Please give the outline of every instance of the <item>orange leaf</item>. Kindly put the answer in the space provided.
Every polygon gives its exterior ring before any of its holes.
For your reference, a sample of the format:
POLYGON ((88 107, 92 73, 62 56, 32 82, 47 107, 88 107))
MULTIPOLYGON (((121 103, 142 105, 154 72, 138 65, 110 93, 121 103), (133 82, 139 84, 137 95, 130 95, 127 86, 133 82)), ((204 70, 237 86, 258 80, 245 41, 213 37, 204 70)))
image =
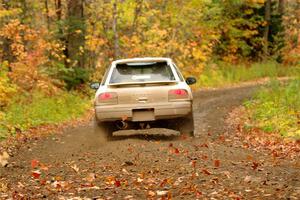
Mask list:
POLYGON ((214 162, 214 166, 217 167, 221 166, 220 165, 220 160, 215 160, 214 162))
POLYGON ((211 171, 210 173, 207 169, 202 169, 202 172, 207 175, 211 175, 211 171))
POLYGON ((34 168, 38 166, 39 165, 39 161, 37 160, 32 160, 31 163, 31 167, 34 168))
POLYGON ((197 161, 193 160, 191 162, 193 168, 197 167, 196 166, 196 162, 197 161))

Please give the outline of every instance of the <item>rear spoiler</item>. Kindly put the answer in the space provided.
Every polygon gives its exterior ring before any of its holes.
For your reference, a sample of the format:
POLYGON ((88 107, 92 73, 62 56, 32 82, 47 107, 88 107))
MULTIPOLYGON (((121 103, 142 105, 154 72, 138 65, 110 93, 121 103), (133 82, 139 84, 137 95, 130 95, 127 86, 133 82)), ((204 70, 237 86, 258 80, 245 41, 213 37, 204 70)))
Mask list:
POLYGON ((116 83, 112 83, 107 85, 110 87, 118 87, 135 86, 142 86, 151 85, 149 86, 154 85, 152 86, 157 85, 173 85, 179 83, 176 81, 152 81, 150 82, 132 82, 116 83))

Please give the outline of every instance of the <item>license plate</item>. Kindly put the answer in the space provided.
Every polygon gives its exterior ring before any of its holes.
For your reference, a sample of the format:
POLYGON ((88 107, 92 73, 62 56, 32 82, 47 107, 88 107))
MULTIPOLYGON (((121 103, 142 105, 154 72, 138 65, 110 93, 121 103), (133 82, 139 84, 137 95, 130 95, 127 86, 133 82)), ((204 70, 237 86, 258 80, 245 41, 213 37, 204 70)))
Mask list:
POLYGON ((154 110, 152 109, 150 110, 133 110, 133 114, 132 121, 154 121, 155 119, 154 114, 154 110))

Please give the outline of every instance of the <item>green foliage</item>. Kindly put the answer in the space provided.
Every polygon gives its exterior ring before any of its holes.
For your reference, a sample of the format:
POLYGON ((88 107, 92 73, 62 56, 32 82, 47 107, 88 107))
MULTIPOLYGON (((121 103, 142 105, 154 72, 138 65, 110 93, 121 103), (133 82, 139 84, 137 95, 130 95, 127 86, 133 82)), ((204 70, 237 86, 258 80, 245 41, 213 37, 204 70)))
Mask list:
POLYGON ((300 138, 300 78, 283 85, 277 81, 273 81, 266 87, 257 93, 252 101, 250 101, 245 104, 249 111, 251 119, 256 127, 258 127, 267 132, 276 132, 280 133, 283 137, 291 137, 300 138))
POLYGON ((68 90, 74 89, 79 85, 84 83, 88 81, 90 76, 90 71, 87 69, 76 67, 66 67, 64 64, 60 63, 55 63, 52 67, 47 69, 46 73, 54 79, 58 79, 64 81, 68 90))
POLYGON ((264 18, 264 13, 260 11, 262 11, 265 5, 260 3, 255 3, 244 1, 224 1, 222 8, 222 15, 223 17, 221 21, 223 29, 220 40, 219 44, 215 48, 216 53, 223 60, 229 62, 235 62, 240 60, 251 59, 257 59, 262 52, 262 47, 263 37, 262 33, 264 18))
POLYGON ((300 73, 300 68, 294 67, 288 67, 284 66, 272 61, 262 63, 255 63, 248 65, 234 65, 227 63, 221 62, 217 62, 213 64, 209 64, 204 70, 200 76, 198 82, 198 87, 214 87, 228 85, 245 81, 255 80, 260 78, 271 77, 296 76, 295 75, 300 73))
POLYGON ((86 112, 86 110, 90 107, 89 98, 80 94, 76 92, 62 92, 54 96, 50 97, 46 96, 40 92, 34 92, 32 95, 28 94, 24 94, 21 96, 16 96, 13 101, 9 106, 5 108, 4 112, 0 113, 0 117, 2 117, 0 124, 0 138, 4 138, 10 134, 14 134, 17 129, 23 131, 36 126, 43 125, 60 123, 65 121, 74 119, 79 117, 86 112))

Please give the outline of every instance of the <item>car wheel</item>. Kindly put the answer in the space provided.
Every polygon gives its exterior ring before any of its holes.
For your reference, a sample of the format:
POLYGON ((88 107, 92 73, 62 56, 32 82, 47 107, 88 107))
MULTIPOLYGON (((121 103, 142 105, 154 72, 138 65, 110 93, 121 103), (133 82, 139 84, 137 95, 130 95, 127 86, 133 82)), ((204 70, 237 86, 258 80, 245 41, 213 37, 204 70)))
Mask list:
POLYGON ((180 118, 176 120, 171 122, 171 128, 176 130, 180 132, 180 134, 189 136, 194 137, 194 120, 193 113, 190 113, 190 114, 183 118, 180 118))
POLYGON ((93 127, 94 129, 94 133, 95 135, 104 136, 107 138, 113 137, 112 136, 112 134, 114 130, 113 125, 111 122, 98 122, 95 118, 94 120, 93 127))

